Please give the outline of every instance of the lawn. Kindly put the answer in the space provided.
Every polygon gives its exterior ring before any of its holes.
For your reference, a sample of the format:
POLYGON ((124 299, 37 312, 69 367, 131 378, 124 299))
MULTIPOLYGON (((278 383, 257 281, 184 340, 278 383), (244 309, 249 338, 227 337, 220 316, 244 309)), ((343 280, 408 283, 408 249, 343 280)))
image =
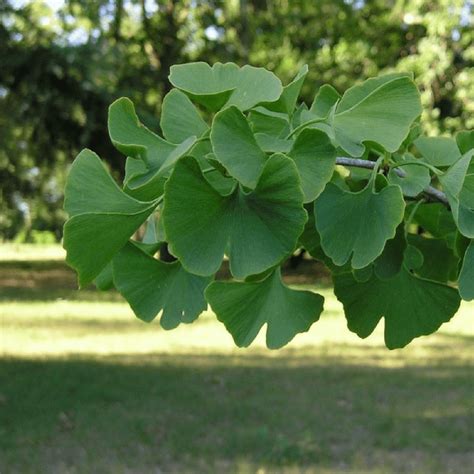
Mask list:
POLYGON ((286 348, 276 352, 265 349, 262 336, 249 350, 236 349, 229 335, 208 311, 195 324, 166 333, 157 322, 148 325, 136 320, 128 307, 115 292, 76 291, 73 277, 52 249, 46 259, 22 256, 21 249, 0 259, 0 464, 0 473, 184 473, 471 473, 474 469, 473 376, 474 304, 463 304, 459 313, 434 336, 418 339, 405 349, 390 352, 382 346, 382 329, 364 342, 347 331, 340 306, 327 286, 316 288, 325 295, 327 311, 308 333, 299 336, 286 348))

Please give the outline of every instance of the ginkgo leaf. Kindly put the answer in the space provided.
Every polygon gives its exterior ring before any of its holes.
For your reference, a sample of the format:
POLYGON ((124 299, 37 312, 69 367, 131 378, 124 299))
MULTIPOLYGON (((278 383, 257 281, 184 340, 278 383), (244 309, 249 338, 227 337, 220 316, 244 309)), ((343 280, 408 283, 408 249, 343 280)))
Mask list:
POLYGON ((193 135, 175 147, 164 159, 161 163, 149 167, 143 172, 134 171, 131 175, 127 177, 126 188, 127 193, 140 200, 152 200, 158 198, 162 194, 166 180, 175 164, 178 159, 185 155, 189 154, 197 139, 193 135))
POLYGON ((382 280, 391 278, 400 272, 402 266, 407 245, 405 235, 405 226, 401 224, 396 228, 396 233, 394 238, 387 241, 382 253, 374 262, 374 271, 377 277, 382 280))
POLYGON ((70 217, 64 227, 64 238, 63 245, 67 252, 66 262, 77 271, 80 286, 84 286, 89 283, 100 274, 116 253, 123 247, 131 236, 153 211, 156 206, 156 202, 141 202, 125 194, 117 185, 110 176, 97 155, 89 150, 83 150, 78 156, 74 162, 69 173, 65 191, 65 209, 70 217))
POLYGON ((418 138, 413 142, 418 151, 419 151, 426 162, 434 166, 449 166, 456 162, 461 156, 461 154, 455 140, 445 137, 427 137, 423 136, 418 138))
POLYGON ((414 197, 420 194, 431 182, 431 178, 429 170, 425 167, 420 165, 418 160, 412 155, 407 153, 403 156, 397 157, 395 160, 396 165, 401 165, 399 169, 403 170, 404 176, 402 177, 398 175, 393 167, 390 170, 388 174, 388 181, 392 184, 396 184, 400 186, 404 195, 410 197, 414 197))
POLYGON ((461 154, 464 154, 473 149, 474 149, 474 130, 464 130, 456 133, 456 142, 458 147, 461 154))
POLYGON ((264 324, 267 324, 266 341, 268 349, 278 349, 292 340, 296 334, 308 331, 312 324, 318 320, 323 309, 324 299, 321 295, 308 291, 299 291, 288 288, 281 280, 280 270, 277 270, 261 282, 214 282, 206 289, 206 297, 213 311, 233 337, 236 344, 240 347, 247 347, 252 343, 264 324))
POLYGON ((337 107, 333 120, 333 124, 338 144, 348 153, 352 156, 362 156, 365 150, 364 142, 370 141, 379 144, 388 152, 396 152, 408 134, 412 123, 421 112, 421 106, 419 93, 412 79, 406 75, 392 74, 365 81, 360 85, 352 87, 344 94, 337 107))
POLYGON ((264 134, 280 138, 284 138, 290 133, 290 125, 288 115, 283 113, 274 112, 259 106, 249 112, 248 116, 248 120, 253 133, 256 134, 264 134))
POLYGON ((225 105, 234 105, 241 110, 247 110, 262 102, 272 102, 278 100, 283 90, 280 80, 272 73, 264 69, 247 65, 241 68, 233 63, 215 63, 212 67, 203 62, 190 63, 172 66, 169 80, 176 88, 180 89, 188 95, 195 101, 215 112, 225 105))
POLYGON ((358 269, 363 268, 376 259, 382 252, 387 241, 395 236, 397 227, 403 219, 405 204, 400 187, 395 185, 389 185, 377 192, 370 182, 362 191, 356 192, 344 191, 334 184, 329 182, 321 195, 316 199, 314 208, 315 212, 316 227, 321 237, 321 246, 326 255, 330 257, 336 265, 341 266, 350 260, 352 267, 358 269))
POLYGON ((254 274, 258 274, 277 264, 294 250, 297 240, 303 229, 307 216, 303 206, 303 196, 296 167, 290 159, 282 155, 274 155, 266 161, 255 189, 247 193, 238 187, 229 195, 221 195, 204 177, 197 163, 193 158, 185 157, 178 162, 165 187, 163 218, 165 231, 169 242, 171 251, 189 272, 199 275, 209 275, 215 273, 220 266, 225 252, 229 256, 231 273, 236 277, 242 279, 254 274))
POLYGON ((300 92, 305 79, 308 73, 308 66, 304 64, 298 72, 294 79, 290 83, 283 87, 283 91, 280 97, 277 101, 264 104, 262 104, 270 110, 280 112, 284 112, 290 116, 292 115, 295 109, 300 92))
POLYGON ((336 150, 332 144, 328 136, 320 130, 312 129, 304 129, 298 136, 291 149, 288 153, 288 156, 293 159, 299 172, 306 203, 313 201, 317 198, 331 178, 334 171, 336 159, 336 150))
POLYGON ((474 171, 471 164, 474 156, 474 148, 466 153, 439 178, 448 199, 454 219, 460 232, 466 237, 470 238, 474 238, 474 171))
POLYGON ((160 124, 164 137, 172 143, 180 143, 192 136, 200 137, 210 128, 203 119, 196 108, 190 100, 187 95, 176 89, 172 89, 165 97, 163 101, 161 115, 160 124))
POLYGON ((459 259, 449 247, 448 243, 445 239, 427 238, 420 235, 415 235, 409 234, 408 239, 409 244, 419 250, 423 258, 422 264, 416 269, 415 273, 421 277, 445 283, 456 278, 457 271, 459 263, 459 259))
POLYGON ((341 97, 339 93, 331 86, 327 84, 321 86, 317 93, 309 110, 310 113, 318 117, 327 118, 331 110, 341 97))
POLYGON ((130 99, 123 97, 112 103, 109 108, 108 123, 109 134, 112 142, 117 149, 124 155, 142 159, 149 167, 159 167, 167 156, 172 153, 176 146, 166 141, 151 131, 142 124, 136 114, 134 106, 130 99))
POLYGON ((128 243, 113 259, 114 282, 117 289, 127 300, 137 317, 150 323, 161 311, 161 326, 165 329, 172 329, 178 326, 181 322, 192 323, 207 306, 204 296, 204 291, 212 278, 193 275, 187 272, 178 261, 170 263, 165 263, 150 256, 139 249, 132 243, 128 243))
POLYGON ((441 239, 451 240, 454 236, 457 230, 452 214, 448 208, 443 203, 425 203, 417 207, 413 220, 421 226, 423 230, 430 233, 433 237, 441 239))
POLYGON ((267 157, 263 151, 259 146, 245 117, 238 108, 231 106, 218 113, 213 120, 211 133, 210 137, 215 157, 227 170, 231 176, 232 176, 245 186, 250 188, 254 188, 260 175, 262 169, 267 157))
POLYGON ((464 300, 469 301, 474 299, 474 240, 471 241, 466 251, 464 256, 463 263, 459 277, 459 291, 461 296, 464 300))
POLYGON ((190 152, 196 141, 196 136, 189 133, 180 143, 174 144, 166 141, 143 126, 139 121, 132 102, 126 98, 121 98, 113 103, 109 109, 109 131, 113 144, 123 153, 129 155, 126 164, 126 173, 124 188, 127 193, 137 199, 147 201, 155 199, 162 194, 164 183, 169 172, 180 157, 190 152))
POLYGON ((433 333, 445 322, 449 321, 459 308, 460 300, 458 293, 455 289, 437 282, 420 278, 403 268, 394 278, 386 280, 380 280, 374 275, 367 282, 357 282, 350 272, 333 276, 335 295, 343 305, 349 329, 362 338, 368 337, 373 331, 383 316, 385 320, 385 343, 388 348, 392 349, 404 347, 416 337, 433 333))

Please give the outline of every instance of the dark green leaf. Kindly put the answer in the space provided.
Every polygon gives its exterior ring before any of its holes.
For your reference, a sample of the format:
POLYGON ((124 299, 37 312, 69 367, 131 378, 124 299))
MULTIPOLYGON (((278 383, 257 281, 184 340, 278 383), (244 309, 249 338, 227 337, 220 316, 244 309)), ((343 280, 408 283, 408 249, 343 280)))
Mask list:
POLYGON ((206 291, 206 297, 217 317, 226 327, 239 347, 246 347, 250 345, 266 322, 267 326, 266 341, 268 348, 277 349, 291 341, 296 334, 308 331, 312 324, 318 320, 323 308, 324 298, 318 294, 307 291, 297 291, 289 288, 282 283, 279 269, 261 282, 213 282, 206 291))
POLYGON ((237 188, 232 194, 223 196, 208 183, 195 160, 191 158, 185 158, 179 161, 165 187, 164 209, 163 214, 165 231, 170 244, 171 252, 179 258, 185 268, 192 273, 200 275, 209 275, 215 273, 221 264, 224 252, 229 256, 231 273, 238 278, 244 278, 250 275, 260 273, 277 264, 294 250, 297 240, 303 229, 307 216, 303 206, 303 197, 296 168, 290 159, 282 155, 273 155, 266 162, 254 191, 247 193, 237 188))
POLYGON ((213 120, 211 135, 211 141, 216 159, 225 167, 232 176, 245 186, 254 189, 266 159, 266 155, 258 145, 244 115, 240 112, 238 108, 231 106, 218 113, 213 120))
POLYGON ((474 130, 466 130, 456 133, 456 142, 461 154, 465 154, 466 153, 474 148, 474 130))
POLYGON ((459 289, 462 299, 469 301, 474 299, 474 240, 471 241, 466 251, 464 256, 463 263, 459 277, 459 289))
POLYGON ((351 273, 347 273, 334 276, 334 290, 337 297, 342 303, 348 323, 348 328, 362 338, 368 337, 373 331, 382 317, 385 317, 385 343, 388 348, 392 349, 404 347, 416 337, 430 334, 437 330, 443 322, 449 321, 459 308, 460 298, 456 290, 443 284, 420 278, 412 274, 407 269, 403 269, 394 278, 387 280, 380 280, 374 275, 369 281, 360 283, 355 280, 351 273))
POLYGON ((181 322, 192 323, 207 306, 204 296, 204 290, 212 278, 193 275, 185 271, 179 262, 165 263, 153 258, 137 248, 134 244, 128 243, 113 260, 114 280, 117 289, 129 303, 135 314, 141 319, 148 322, 153 320, 159 312, 162 312, 160 323, 164 329, 172 329, 178 326, 181 322))

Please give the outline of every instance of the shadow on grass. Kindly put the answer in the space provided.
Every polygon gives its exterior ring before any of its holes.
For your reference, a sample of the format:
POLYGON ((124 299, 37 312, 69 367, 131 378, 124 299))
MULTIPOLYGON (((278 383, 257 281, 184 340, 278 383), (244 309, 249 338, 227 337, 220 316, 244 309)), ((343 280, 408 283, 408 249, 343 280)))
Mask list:
POLYGON ((260 465, 276 473, 292 466, 312 472, 349 472, 471 472, 473 459, 472 398, 472 369, 453 360, 441 358, 425 366, 392 368, 364 365, 328 356, 301 355, 296 351, 282 355, 253 354, 219 355, 168 355, 118 356, 93 359, 39 360, 3 359, 0 369, 0 472, 158 472, 246 472, 255 472, 260 465))

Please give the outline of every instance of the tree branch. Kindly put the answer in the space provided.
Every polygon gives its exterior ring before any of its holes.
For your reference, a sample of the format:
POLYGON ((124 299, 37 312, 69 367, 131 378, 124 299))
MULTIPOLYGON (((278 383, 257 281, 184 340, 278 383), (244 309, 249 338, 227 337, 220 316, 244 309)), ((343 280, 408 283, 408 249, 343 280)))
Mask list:
MULTIPOLYGON (((375 166, 375 162, 367 160, 353 158, 341 157, 336 157, 336 164, 349 167, 356 167, 368 169, 373 169, 375 166)), ((432 186, 428 186, 423 191, 431 200, 437 201, 449 206, 448 200, 445 194, 441 191, 437 189, 432 186)), ((394 168, 394 172, 401 177, 406 177, 406 172, 399 168, 394 168)))

